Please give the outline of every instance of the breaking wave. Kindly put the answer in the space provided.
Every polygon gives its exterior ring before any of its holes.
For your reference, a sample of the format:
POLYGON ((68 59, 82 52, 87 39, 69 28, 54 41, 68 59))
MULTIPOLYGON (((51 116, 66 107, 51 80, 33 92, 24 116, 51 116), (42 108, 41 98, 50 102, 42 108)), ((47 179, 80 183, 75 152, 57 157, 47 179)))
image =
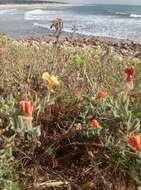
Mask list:
POLYGON ((134 14, 130 14, 130 17, 135 18, 141 18, 141 15, 134 14))
POLYGON ((0 11, 0 15, 7 14, 15 14, 17 10, 18 9, 1 9, 0 11))

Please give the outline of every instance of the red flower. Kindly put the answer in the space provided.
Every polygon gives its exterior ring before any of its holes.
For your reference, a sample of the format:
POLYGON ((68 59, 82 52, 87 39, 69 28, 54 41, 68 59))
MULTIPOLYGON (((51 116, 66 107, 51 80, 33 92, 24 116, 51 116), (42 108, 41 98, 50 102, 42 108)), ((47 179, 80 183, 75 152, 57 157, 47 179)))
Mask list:
POLYGON ((137 151, 140 151, 141 149, 141 136, 139 135, 132 135, 128 136, 128 142, 133 148, 134 149, 137 151))
POLYGON ((96 129, 100 128, 101 128, 101 127, 98 121, 94 119, 90 121, 89 125, 93 128, 98 128, 96 129))
POLYGON ((131 89, 133 89, 134 84, 133 83, 134 76, 133 78, 134 70, 134 68, 132 67, 128 67, 125 71, 126 74, 127 72, 127 87, 131 89))
POLYGON ((127 72, 127 75, 132 75, 133 77, 134 72, 134 68, 132 67, 128 67, 125 71, 126 74, 127 72))
POLYGON ((32 102, 30 101, 21 101, 20 104, 20 109, 26 117, 32 117, 33 107, 32 102))
POLYGON ((127 81, 128 83, 133 82, 133 76, 132 75, 128 75, 127 77, 127 81))

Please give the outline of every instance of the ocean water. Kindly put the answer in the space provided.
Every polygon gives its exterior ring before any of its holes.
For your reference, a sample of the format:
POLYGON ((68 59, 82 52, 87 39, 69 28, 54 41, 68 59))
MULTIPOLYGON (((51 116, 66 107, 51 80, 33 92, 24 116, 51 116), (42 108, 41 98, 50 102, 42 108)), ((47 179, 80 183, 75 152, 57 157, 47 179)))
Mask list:
POLYGON ((6 33, 7 35, 16 37, 39 36, 45 36, 51 33, 50 28, 51 22, 56 18, 62 18, 64 22, 64 32, 72 32, 72 28, 74 25, 77 29, 76 33, 86 35, 95 36, 110 37, 122 39, 128 39, 137 41, 141 41, 141 6, 116 5, 83 5, 79 6, 66 7, 54 8, 50 8, 46 9, 42 8, 27 8, 21 9, 23 8, 13 9, 0 9, 0 32, 6 33))

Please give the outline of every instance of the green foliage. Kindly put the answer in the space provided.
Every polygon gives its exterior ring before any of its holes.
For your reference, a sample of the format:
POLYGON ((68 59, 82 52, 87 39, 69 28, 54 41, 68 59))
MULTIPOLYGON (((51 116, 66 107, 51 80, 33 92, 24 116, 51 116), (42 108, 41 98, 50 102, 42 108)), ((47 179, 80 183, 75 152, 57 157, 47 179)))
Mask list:
MULTIPOLYGON (((24 41, 15 41, 2 37, 0 40, 0 46, 3 52, 1 58, 1 70, 0 93, 0 188, 8 190, 21 190, 27 188, 25 183, 30 183, 29 188, 33 187, 37 181, 35 172, 39 168, 48 172, 56 156, 65 164, 59 167, 64 167, 64 171, 69 168, 73 174, 72 169, 76 164, 74 160, 81 158, 76 167, 82 163, 82 167, 89 167, 83 169, 86 171, 98 165, 101 170, 107 168, 114 173, 129 173, 137 183, 141 186, 141 173, 140 169, 141 163, 141 158, 138 152, 132 150, 127 141, 128 135, 135 134, 141 135, 141 101, 140 72, 141 64, 140 59, 124 56, 113 47, 98 45, 94 47, 85 47, 73 46, 65 42, 59 45, 56 55, 53 44, 38 40, 24 41), (61 83, 60 90, 48 91, 47 84, 42 81, 42 73, 48 71, 58 76, 61 83), (26 117, 20 113, 18 106, 19 102, 27 99, 32 100, 34 107, 33 118, 26 117), (135 67, 135 74, 134 87, 133 91, 126 91, 125 87, 126 77, 124 72, 125 68, 132 65, 135 67), (108 95, 103 102, 97 97, 97 93, 102 90, 106 91, 108 95), (96 119, 102 127, 98 129, 90 127, 90 121, 96 119), (98 152, 91 158, 86 156, 90 148, 91 153, 98 152), (29 180, 26 173, 29 173, 29 180), (70 147, 66 151, 65 147, 70 147), (71 165, 67 165, 71 160, 71 165), (85 144, 84 148, 80 147, 85 144)), ((81 172, 83 168, 79 168, 81 172)), ((48 176, 48 174, 42 177, 48 176)))
POLYGON ((23 116, 20 116, 20 115, 16 117, 15 120, 15 129, 16 133, 17 133, 22 137, 23 137, 27 134, 29 137, 36 138, 40 136, 40 128, 33 127, 32 122, 32 118, 27 117, 23 116))
POLYGON ((77 69, 78 67, 78 69, 81 68, 85 63, 85 57, 80 55, 76 55, 74 58, 74 63, 77 69))
POLYGON ((23 190, 22 186, 20 186, 22 185, 17 182, 12 182, 8 184, 5 188, 7 190, 23 190))

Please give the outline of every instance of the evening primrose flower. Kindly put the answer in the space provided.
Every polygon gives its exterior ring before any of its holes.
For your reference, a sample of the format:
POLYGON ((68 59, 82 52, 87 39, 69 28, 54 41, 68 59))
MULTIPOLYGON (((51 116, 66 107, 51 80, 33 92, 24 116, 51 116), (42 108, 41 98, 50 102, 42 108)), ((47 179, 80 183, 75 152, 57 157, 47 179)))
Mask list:
POLYGON ((91 120, 89 124, 90 126, 91 127, 96 129, 100 129, 101 127, 99 123, 96 119, 92 119, 94 120, 91 120))
POLYGON ((52 75, 51 76, 48 72, 44 72, 42 76, 42 79, 47 81, 48 82, 48 86, 51 88, 57 87, 60 86, 60 82, 58 80, 56 76, 52 75))
POLYGON ((33 105, 31 101, 21 101, 19 106, 20 108, 20 109, 24 115, 24 116, 28 117, 32 117, 33 107, 33 105))
POLYGON ((128 141, 129 145, 131 145, 133 149, 137 151, 141 151, 141 136, 139 135, 132 135, 128 136, 128 141))

